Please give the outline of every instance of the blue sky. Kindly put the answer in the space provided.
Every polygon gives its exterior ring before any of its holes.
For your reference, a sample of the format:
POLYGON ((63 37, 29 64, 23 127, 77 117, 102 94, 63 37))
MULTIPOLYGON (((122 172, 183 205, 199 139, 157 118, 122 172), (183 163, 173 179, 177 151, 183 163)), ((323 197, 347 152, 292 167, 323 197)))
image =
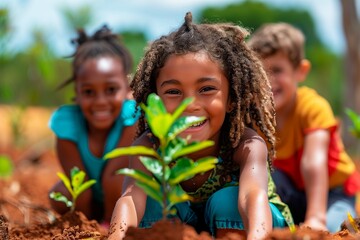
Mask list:
MULTIPOLYGON (((69 7, 76 9, 84 5, 91 5, 94 15, 94 20, 87 31, 91 32, 105 23, 106 23, 115 31, 134 29, 145 30, 151 40, 169 32, 180 25, 186 12, 191 11, 196 18, 196 12, 205 6, 220 6, 231 3, 242 1, 242 0, 137 0, 124 1, 116 0, 111 1, 99 0, 0 0, 0 7, 4 7, 8 8, 10 12, 11 26, 12 30, 8 47, 12 51, 24 49, 32 43, 31 32, 36 28, 45 31, 48 40, 54 48, 56 53, 63 56, 73 52, 73 48, 69 41, 75 36, 73 31, 67 27, 61 14, 60 8, 69 7)), ((317 29, 323 42, 336 52, 340 53, 344 51, 344 39, 342 29, 340 0, 260 0, 278 7, 286 8, 295 7, 309 10, 315 20, 317 29)))

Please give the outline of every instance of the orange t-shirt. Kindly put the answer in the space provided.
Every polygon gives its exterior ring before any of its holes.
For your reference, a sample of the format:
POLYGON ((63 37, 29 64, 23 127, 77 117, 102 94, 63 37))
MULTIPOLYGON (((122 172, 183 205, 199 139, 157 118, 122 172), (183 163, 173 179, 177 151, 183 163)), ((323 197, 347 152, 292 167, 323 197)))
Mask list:
POLYGON ((360 190, 360 175, 356 170, 355 165, 352 160, 345 151, 342 141, 338 133, 338 123, 334 116, 333 112, 329 103, 314 90, 307 87, 300 87, 297 91, 297 97, 295 106, 287 121, 282 129, 277 131, 276 157, 273 163, 275 168, 282 170, 291 178, 299 189, 304 190, 304 182, 300 170, 300 163, 304 146, 304 137, 310 132, 319 129, 326 129, 330 131, 330 140, 328 156, 329 188, 343 186, 345 192, 349 195, 353 195, 360 190))

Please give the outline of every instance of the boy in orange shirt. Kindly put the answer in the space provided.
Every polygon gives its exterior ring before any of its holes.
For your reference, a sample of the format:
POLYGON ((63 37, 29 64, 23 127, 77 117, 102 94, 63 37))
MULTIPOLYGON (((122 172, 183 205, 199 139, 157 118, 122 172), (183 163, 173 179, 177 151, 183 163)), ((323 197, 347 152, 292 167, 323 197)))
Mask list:
POLYGON ((355 193, 360 190, 360 177, 353 162, 344 150, 344 146, 338 134, 339 125, 328 102, 314 90, 307 87, 298 87, 298 83, 304 81, 311 67, 310 63, 304 56, 304 36, 301 31, 286 23, 278 23, 274 24, 266 24, 254 32, 249 42, 251 48, 258 53, 270 80, 275 103, 277 125, 276 130, 277 141, 276 148, 276 157, 273 162, 274 168, 273 177, 278 193, 284 202, 289 206, 296 224, 301 224, 317 229, 333 232, 338 231, 342 222, 346 219, 348 211, 355 217, 355 193))

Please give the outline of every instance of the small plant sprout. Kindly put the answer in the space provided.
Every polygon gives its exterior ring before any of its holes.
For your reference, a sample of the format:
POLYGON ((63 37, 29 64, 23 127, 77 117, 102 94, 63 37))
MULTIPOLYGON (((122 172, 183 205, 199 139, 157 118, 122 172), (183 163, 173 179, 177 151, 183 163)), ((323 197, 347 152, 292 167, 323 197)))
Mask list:
POLYGON ((360 115, 359 115, 351 109, 347 108, 345 111, 345 112, 350 119, 352 123, 352 125, 351 127, 350 125, 349 132, 358 139, 360 139, 360 115))
POLYGON ((145 113, 145 117, 153 135, 157 137, 159 141, 159 148, 156 150, 142 146, 134 146, 123 148, 117 148, 105 155, 105 159, 113 158, 125 155, 140 155, 140 160, 144 165, 152 174, 152 177, 139 170, 126 168, 118 170, 117 173, 133 177, 136 180, 136 184, 144 190, 147 195, 159 202, 163 209, 163 219, 176 213, 173 205, 193 199, 181 188, 180 183, 193 177, 197 174, 205 172, 214 168, 219 159, 209 156, 194 161, 186 156, 189 154, 201 150, 213 145, 213 141, 206 140, 201 142, 195 141, 189 142, 191 135, 184 139, 176 136, 189 127, 204 120, 204 117, 186 116, 181 116, 182 113, 193 100, 189 98, 185 99, 172 114, 168 113, 160 97, 153 93, 148 96, 147 101, 147 107, 142 102, 140 106, 145 113))
POLYGON ((72 199, 70 200, 60 192, 51 192, 49 196, 53 199, 57 201, 63 202, 65 203, 68 208, 69 206, 72 213, 75 209, 76 203, 76 201, 79 196, 79 195, 96 183, 96 180, 92 179, 85 182, 84 181, 86 174, 85 172, 81 170, 80 171, 78 167, 73 167, 70 172, 70 176, 72 178, 70 179, 64 174, 60 172, 57 172, 57 174, 71 195, 72 199))
POLYGON ((347 215, 349 222, 352 228, 355 232, 355 234, 360 233, 359 228, 356 222, 352 216, 350 212, 348 212, 347 215))
POLYGON ((295 224, 290 224, 289 227, 290 232, 293 234, 295 234, 296 230, 296 228, 295 224))
POLYGON ((14 167, 13 168, 13 164, 11 160, 8 156, 2 155, 0 155, 0 179, 3 178, 5 179, 6 178, 10 177, 12 175, 14 167))

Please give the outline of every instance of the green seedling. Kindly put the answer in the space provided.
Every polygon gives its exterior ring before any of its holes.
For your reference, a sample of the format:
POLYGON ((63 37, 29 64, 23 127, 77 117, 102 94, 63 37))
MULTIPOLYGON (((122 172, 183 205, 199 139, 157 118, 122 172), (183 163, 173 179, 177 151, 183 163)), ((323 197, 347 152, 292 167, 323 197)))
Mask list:
POLYGON ((349 127, 349 132, 354 136, 359 139, 360 139, 360 115, 359 115, 351 109, 347 108, 345 111, 346 114, 350 119, 352 123, 352 126, 349 127))
POLYGON ((57 172, 57 174, 71 195, 72 199, 70 200, 60 192, 51 192, 49 196, 53 199, 60 202, 64 202, 65 203, 68 208, 69 206, 72 213, 75 209, 77 199, 81 193, 82 193, 96 183, 96 180, 89 180, 85 182, 84 181, 86 174, 85 172, 76 167, 73 167, 70 172, 71 179, 70 179, 64 174, 60 172, 57 172))
POLYGON ((13 172, 14 168, 13 164, 11 160, 8 156, 2 155, 0 155, 0 179, 3 178, 7 178, 11 176, 13 172))
POLYGON ((289 229, 292 234, 295 234, 296 232, 296 228, 295 224, 291 224, 290 226, 289 224, 289 229))
POLYGON ((355 234, 359 233, 360 231, 359 232, 359 228, 356 223, 356 222, 352 216, 350 212, 348 212, 347 215, 349 222, 351 226, 355 232, 355 234))
POLYGON ((142 146, 134 146, 123 148, 118 148, 106 154, 104 158, 107 159, 125 155, 136 155, 140 156, 140 160, 144 165, 152 174, 152 177, 141 171, 133 169, 126 168, 118 170, 117 173, 129 176, 136 180, 136 184, 144 190, 147 195, 159 202, 163 209, 163 219, 176 213, 173 205, 193 199, 181 188, 180 183, 193 177, 197 174, 202 173, 214 168, 219 159, 210 156, 202 158, 195 161, 187 157, 187 155, 206 148, 213 145, 213 141, 208 140, 199 142, 195 141, 189 143, 191 136, 189 136, 185 139, 178 137, 180 133, 189 127, 204 120, 204 117, 186 116, 181 116, 182 113, 193 100, 189 98, 184 100, 172 114, 168 113, 160 97, 155 94, 150 94, 147 99, 147 106, 143 103, 139 105, 145 113, 145 117, 152 133, 159 139, 159 148, 156 150, 142 146))

